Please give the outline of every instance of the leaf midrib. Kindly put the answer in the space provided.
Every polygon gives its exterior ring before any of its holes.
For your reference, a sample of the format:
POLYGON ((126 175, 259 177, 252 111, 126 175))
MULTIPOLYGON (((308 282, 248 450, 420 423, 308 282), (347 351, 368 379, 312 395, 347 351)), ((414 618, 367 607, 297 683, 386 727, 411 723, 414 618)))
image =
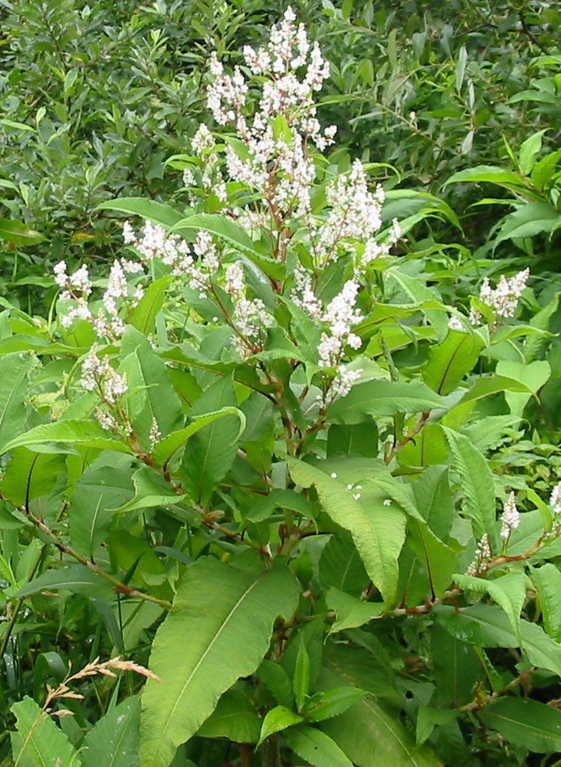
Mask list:
POLYGON ((262 572, 243 593, 239 598, 226 617, 219 629, 216 633, 187 678, 168 716, 163 729, 167 729, 169 722, 174 715, 177 708, 194 676, 213 648, 218 639, 225 630, 239 607, 252 591, 261 581, 266 573, 262 572))

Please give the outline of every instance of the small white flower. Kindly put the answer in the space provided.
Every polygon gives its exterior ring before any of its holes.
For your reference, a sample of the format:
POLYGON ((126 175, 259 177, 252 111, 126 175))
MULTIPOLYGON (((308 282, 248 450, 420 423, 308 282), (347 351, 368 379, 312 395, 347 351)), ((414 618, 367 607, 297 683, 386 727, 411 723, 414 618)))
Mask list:
POLYGON ((390 499, 386 499, 383 501, 383 505, 388 507, 392 505, 392 500, 390 499))
POLYGON ((459 331, 463 331, 465 329, 462 323, 456 315, 452 315, 448 322, 448 327, 453 330, 459 331))
POLYGON ((511 492, 504 506, 503 512, 500 518, 501 526, 500 537, 504 542, 508 541, 513 530, 518 528, 520 521, 520 515, 515 502, 515 496, 514 492, 511 492))
POLYGON ((337 477, 337 473, 333 472, 330 474, 331 478, 336 479, 337 477))
POLYGON ((553 513, 557 515, 561 514, 561 482, 559 482, 553 489, 550 496, 550 504, 552 508, 553 513))

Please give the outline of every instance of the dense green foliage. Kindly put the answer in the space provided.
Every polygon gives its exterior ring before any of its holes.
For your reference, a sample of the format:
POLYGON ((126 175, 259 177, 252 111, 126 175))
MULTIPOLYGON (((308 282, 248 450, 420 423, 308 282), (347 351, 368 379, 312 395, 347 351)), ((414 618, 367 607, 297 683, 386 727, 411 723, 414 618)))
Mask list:
POLYGON ((561 55, 555 35, 561 11, 542 2, 399 2, 294 2, 295 26, 276 4, 251 0, 137 3, 17 0, 0 3, 2 22, 2 291, 0 319, 0 572, 5 618, 1 624, 0 764, 4 767, 199 767, 312 765, 316 767, 500 767, 511 765, 555 766, 561 746, 561 524, 559 238, 561 55), (330 63, 330 76, 307 43, 304 29, 330 63))

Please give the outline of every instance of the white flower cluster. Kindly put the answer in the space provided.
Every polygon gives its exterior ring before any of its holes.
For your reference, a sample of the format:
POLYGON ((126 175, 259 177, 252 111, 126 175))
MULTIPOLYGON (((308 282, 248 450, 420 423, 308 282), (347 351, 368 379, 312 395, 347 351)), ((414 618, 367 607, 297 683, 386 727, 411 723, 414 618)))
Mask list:
MULTIPOLYGON (((91 347, 82 365, 81 372, 82 373, 81 384, 86 391, 93 391, 97 389, 99 394, 109 405, 114 406, 127 391, 128 389, 126 377, 118 373, 109 363, 106 356, 102 358, 98 355, 99 345, 95 342, 91 347)), ((110 426, 104 426, 104 428, 113 428, 110 426)))
POLYGON ((143 227, 142 237, 138 238, 128 220, 123 227, 123 236, 125 243, 133 245, 145 263, 159 257, 164 264, 171 267, 174 275, 187 275, 190 279, 189 286, 197 290, 205 290, 212 276, 219 267, 219 260, 217 250, 209 233, 204 231, 199 231, 192 246, 178 236, 173 234, 169 235, 163 227, 147 221, 143 227))
POLYGON ((157 421, 155 417, 153 417, 151 426, 149 434, 149 438, 151 449, 153 449, 154 445, 160 440, 161 436, 161 432, 157 421))
POLYGON ((295 282, 292 292, 292 300, 314 320, 328 325, 328 332, 322 332, 318 349, 319 360, 318 365, 323 368, 336 367, 336 374, 330 386, 328 400, 320 396, 324 405, 338 397, 346 396, 362 374, 362 370, 350 370, 340 363, 346 345, 358 350, 363 342, 360 338, 351 329, 364 318, 354 307, 359 289, 358 283, 353 280, 347 281, 338 295, 334 297, 325 309, 313 290, 311 274, 300 267, 295 272, 295 282))
POLYGON ((130 299, 133 306, 142 298, 143 290, 139 285, 133 295, 129 297, 129 288, 125 272, 133 273, 139 271, 137 263, 116 259, 111 267, 106 289, 102 297, 101 304, 97 316, 92 312, 87 300, 93 290, 86 265, 81 266, 73 275, 67 275, 67 264, 63 260, 54 266, 55 281, 63 290, 60 296, 61 301, 74 301, 74 305, 61 317, 61 323, 64 328, 69 328, 75 319, 85 319, 92 323, 98 336, 114 339, 122 335, 124 331, 124 324, 119 315, 119 302, 130 299))
POLYGON ((345 240, 355 240, 365 245, 358 264, 360 269, 375 259, 388 254, 391 247, 397 243, 401 234, 398 222, 394 219, 389 235, 384 243, 380 243, 373 237, 382 227, 381 211, 385 196, 382 188, 379 184, 373 193, 368 188, 368 177, 360 160, 356 159, 349 174, 340 176, 326 188, 326 197, 331 209, 326 221, 318 224, 318 236, 314 251, 320 265, 324 264, 334 257, 337 244, 345 240))
POLYGON ((246 294, 246 284, 242 265, 240 261, 235 261, 226 267, 224 288, 231 298, 233 303, 233 311, 231 319, 234 326, 239 335, 234 338, 234 343, 243 359, 247 359, 252 354, 262 349, 264 342, 263 330, 273 326, 273 317, 266 311, 264 303, 259 299, 247 299, 246 294))
MULTIPOLYGON (((227 203, 227 193, 226 186, 219 163, 219 158, 215 151, 216 143, 211 133, 205 124, 200 124, 198 129, 191 143, 191 147, 194 153, 199 156, 202 164, 201 186, 205 190, 214 192, 221 202, 227 203)), ((187 169, 184 173, 183 179, 186 186, 193 186, 195 182, 194 176, 191 170, 187 169)))
POLYGON ((467 575, 477 576, 483 573, 488 569, 487 564, 492 556, 488 535, 486 532, 480 540, 475 551, 474 561, 471 563, 466 572, 467 575))
POLYGON ((561 515, 561 482, 559 482, 553 489, 550 496, 550 503, 552 510, 555 515, 561 515))
POLYGON ((448 322, 448 327, 453 330, 460 331, 464 331, 465 329, 463 324, 459 318, 455 315, 452 315, 448 322))
POLYGON ((501 524, 500 536, 505 544, 509 539, 513 530, 517 529, 520 523, 520 514, 516 505, 514 492, 511 492, 504 506, 503 512, 500 518, 501 524))
MULTIPOLYGON (((500 317, 513 317, 520 297, 525 288, 529 275, 529 270, 528 268, 508 279, 502 274, 495 289, 491 288, 488 277, 486 277, 481 288, 479 297, 481 301, 491 308, 500 317)), ((476 308, 472 307, 470 314, 470 323, 475 326, 481 324, 482 315, 476 308)))
POLYGON ((67 265, 65 261, 61 261, 53 267, 54 278, 57 285, 63 289, 60 295, 60 300, 65 301, 74 300, 75 305, 68 310, 66 314, 61 317, 61 324, 66 330, 71 326, 75 319, 81 319, 92 320, 92 315, 88 305, 87 299, 91 293, 92 289, 87 267, 83 265, 72 275, 67 275, 67 265))
POLYGON ((339 294, 330 302, 321 318, 329 327, 329 334, 323 331, 318 349, 320 367, 330 367, 338 365, 346 345, 356 350, 360 348, 362 341, 360 337, 351 332, 351 328, 363 319, 362 315, 354 308, 359 288, 358 282, 352 280, 348 280, 339 294))
POLYGON ((256 51, 246 46, 243 51, 246 66, 252 74, 264 78, 261 97, 250 123, 243 114, 247 99, 248 84, 240 69, 235 67, 233 75, 225 74, 222 65, 213 54, 211 61, 211 71, 215 79, 209 87, 207 104, 218 124, 235 126, 247 148, 247 156, 241 157, 231 145, 226 147, 226 160, 228 171, 232 179, 254 188, 267 198, 273 217, 295 212, 298 217, 310 211, 310 188, 315 176, 313 162, 306 154, 306 146, 311 140, 321 151, 332 142, 336 129, 333 125, 323 132, 317 119, 312 93, 319 90, 329 73, 329 67, 322 57, 317 43, 311 47, 303 25, 296 26, 293 10, 288 8, 280 25, 273 27, 268 45, 256 51), (285 120, 289 128, 287 132, 273 131, 273 121, 279 117, 285 120), (296 73, 296 69, 306 69, 300 79, 296 73))

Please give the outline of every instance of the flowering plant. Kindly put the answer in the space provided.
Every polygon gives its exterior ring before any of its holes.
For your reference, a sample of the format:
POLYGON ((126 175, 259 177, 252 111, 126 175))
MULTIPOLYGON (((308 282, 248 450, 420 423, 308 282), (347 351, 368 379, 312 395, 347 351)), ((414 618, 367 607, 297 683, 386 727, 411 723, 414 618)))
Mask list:
MULTIPOLYGON (((502 278, 494 291, 486 279, 469 312, 447 305, 431 278, 429 262, 407 248, 408 216, 401 224, 384 210, 384 192, 360 161, 324 154, 334 142, 335 127, 322 128, 313 96, 328 75, 328 66, 289 8, 264 48, 243 50, 243 63, 229 75, 213 56, 207 104, 220 130, 199 126, 190 153, 170 161, 183 172, 187 210, 131 198, 103 206, 144 217, 144 226, 124 223, 126 254, 113 263, 107 280, 94 280, 84 265, 70 275, 64 261, 56 266, 58 321, 32 323, 3 341, 4 400, 13 425, 0 439, 6 465, 0 487, 6 515, 43 545, 42 573, 15 580, 7 597, 46 610, 57 592, 88 595, 109 629, 105 641, 131 656, 151 645, 138 739, 138 705, 124 712, 136 737, 126 758, 145 767, 202 764, 226 757, 221 738, 237 744, 240 764, 309 764, 365 767, 390 760, 405 765, 455 764, 454 748, 471 748, 470 723, 490 728, 494 754, 525 753, 536 746, 503 725, 503 718, 520 716, 518 692, 540 677, 553 686, 561 672, 558 611, 554 603, 559 570, 542 559, 557 553, 560 486, 554 476, 533 487, 509 465, 500 448, 523 441, 522 413, 550 373, 539 355, 552 311, 546 307, 531 326, 515 319, 529 273, 502 278), (48 355, 59 358, 63 381, 57 386, 37 366, 48 355), (521 648, 500 673, 494 667, 496 648, 521 648), (543 627, 528 617, 539 610, 545 615, 543 627)), ((535 699, 536 717, 561 715, 535 699)), ((20 722, 19 753, 33 760, 20 722)))

